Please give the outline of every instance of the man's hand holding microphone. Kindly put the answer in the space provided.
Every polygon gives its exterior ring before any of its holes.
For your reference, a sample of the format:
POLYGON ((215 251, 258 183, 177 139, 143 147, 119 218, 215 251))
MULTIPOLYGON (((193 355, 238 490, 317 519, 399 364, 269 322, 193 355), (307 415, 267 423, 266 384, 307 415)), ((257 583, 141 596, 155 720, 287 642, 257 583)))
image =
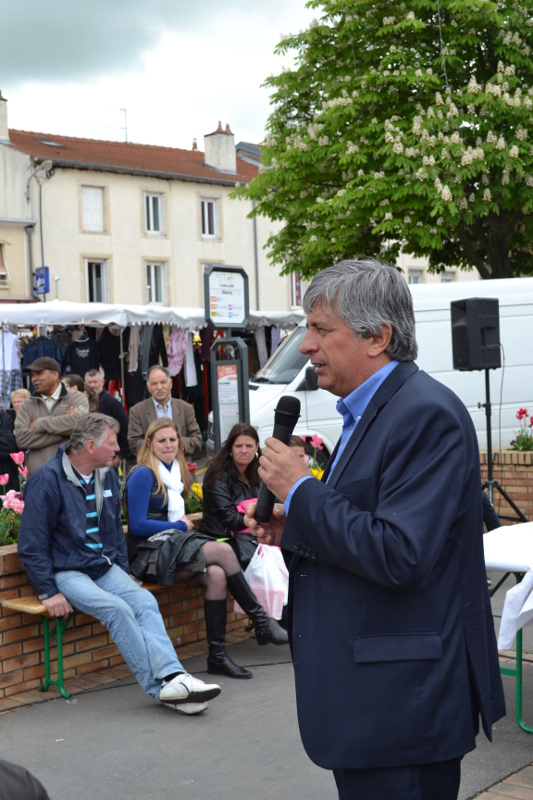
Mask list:
POLYGON ((259 476, 262 482, 258 499, 256 504, 251 504, 246 508, 245 523, 260 542, 279 546, 285 525, 286 519, 284 505, 275 502, 276 498, 284 502, 292 486, 302 477, 311 475, 310 471, 295 451, 287 446, 300 414, 300 400, 291 396, 282 396, 275 411, 273 436, 266 439, 259 462, 259 476))

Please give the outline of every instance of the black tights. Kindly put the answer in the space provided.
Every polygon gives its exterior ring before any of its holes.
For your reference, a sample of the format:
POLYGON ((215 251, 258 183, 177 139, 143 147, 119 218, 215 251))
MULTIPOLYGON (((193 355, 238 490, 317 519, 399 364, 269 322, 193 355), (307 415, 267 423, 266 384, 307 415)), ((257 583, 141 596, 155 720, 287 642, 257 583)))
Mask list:
POLYGON ((228 543, 214 541, 203 544, 202 548, 206 561, 206 573, 195 573, 187 570, 183 570, 176 573, 175 578, 176 583, 185 583, 190 586, 205 587, 205 600, 221 600, 227 598, 227 587, 226 576, 234 575, 240 571, 240 565, 232 548, 228 543))

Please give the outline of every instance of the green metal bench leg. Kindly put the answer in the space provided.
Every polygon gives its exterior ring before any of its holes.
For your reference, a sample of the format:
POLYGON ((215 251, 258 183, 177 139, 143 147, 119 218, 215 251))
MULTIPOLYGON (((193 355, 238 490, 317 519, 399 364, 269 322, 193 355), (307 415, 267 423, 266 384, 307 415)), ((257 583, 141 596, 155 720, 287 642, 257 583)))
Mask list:
POLYGON ((49 624, 51 619, 47 616, 42 616, 44 644, 45 666, 45 678, 44 682, 39 688, 40 691, 47 691, 50 685, 54 685, 58 687, 62 696, 68 699, 70 695, 67 692, 64 687, 63 676, 63 635, 72 617, 72 613, 66 618, 55 618, 55 623, 51 631, 49 624), (57 680, 52 679, 50 675, 50 644, 51 640, 56 642, 58 667, 57 674, 57 680))
MULTIPOLYGON (((514 677, 516 682, 515 708, 516 720, 519 727, 527 733, 533 733, 533 727, 526 725, 523 719, 523 636, 521 628, 516 634, 516 668, 506 667, 500 667, 500 674, 514 677)), ((491 592, 491 596, 504 582, 510 573, 506 574, 491 592)), ((519 573, 514 573, 517 584, 521 581, 523 576, 519 573)))

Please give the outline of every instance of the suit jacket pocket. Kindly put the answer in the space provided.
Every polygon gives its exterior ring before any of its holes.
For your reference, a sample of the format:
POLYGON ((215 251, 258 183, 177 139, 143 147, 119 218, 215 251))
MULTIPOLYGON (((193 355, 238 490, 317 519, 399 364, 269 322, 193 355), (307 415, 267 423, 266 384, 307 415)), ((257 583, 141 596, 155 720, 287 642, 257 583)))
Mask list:
POLYGON ((372 486, 372 477, 365 478, 353 481, 341 481, 336 485, 336 490, 346 497, 350 497, 368 492, 372 486))
POLYGON ((442 644, 440 636, 436 633, 404 633, 400 634, 369 635, 356 637, 354 644, 354 660, 358 663, 367 663, 391 661, 422 660, 436 660, 442 658, 442 644))

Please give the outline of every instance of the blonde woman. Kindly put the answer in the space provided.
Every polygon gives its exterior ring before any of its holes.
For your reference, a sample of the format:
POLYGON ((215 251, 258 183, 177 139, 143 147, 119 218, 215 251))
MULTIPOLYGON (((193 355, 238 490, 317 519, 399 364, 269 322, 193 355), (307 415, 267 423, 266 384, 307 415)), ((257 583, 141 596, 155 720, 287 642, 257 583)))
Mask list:
POLYGON ((194 531, 193 525, 184 512, 184 501, 190 488, 190 477, 186 464, 181 436, 174 422, 167 418, 159 418, 150 424, 137 458, 138 465, 129 476, 126 486, 128 517, 128 552, 132 574, 141 579, 148 579, 167 585, 182 583, 205 588, 205 608, 206 632, 209 645, 208 670, 209 674, 221 674, 234 678, 252 678, 252 673, 235 664, 227 654, 225 643, 228 588, 241 607, 253 621, 258 644, 284 644, 288 641, 286 632, 274 621, 270 619, 247 584, 233 549, 226 543, 214 541, 210 536, 194 531))
POLYGON ((31 394, 28 390, 24 388, 20 388, 13 391, 10 396, 12 406, 16 415, 20 407, 25 400, 31 396, 31 394))

